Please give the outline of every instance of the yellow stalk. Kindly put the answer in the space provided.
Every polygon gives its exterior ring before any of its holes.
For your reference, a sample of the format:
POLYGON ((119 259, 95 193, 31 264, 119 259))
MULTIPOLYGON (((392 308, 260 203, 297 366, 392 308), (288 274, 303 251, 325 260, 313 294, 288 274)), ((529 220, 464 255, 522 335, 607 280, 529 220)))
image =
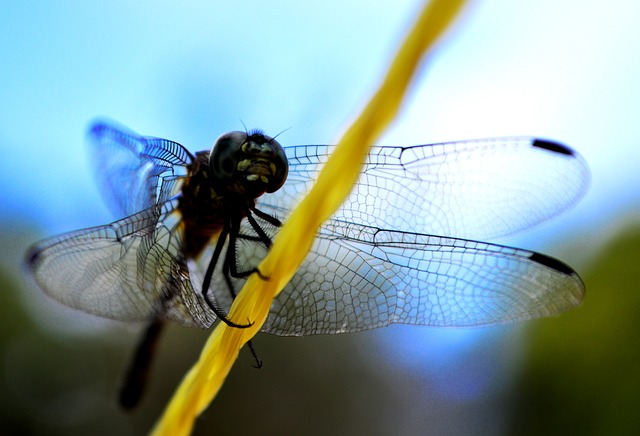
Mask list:
POLYGON ((154 435, 185 435, 191 432, 195 419, 210 403, 216 395, 230 370, 242 346, 259 332, 267 317, 272 300, 290 280, 310 250, 317 231, 321 224, 332 215, 348 195, 357 180, 366 155, 370 147, 397 114, 406 91, 422 57, 444 31, 462 7, 464 0, 433 0, 425 5, 413 28, 407 36, 390 67, 385 79, 361 114, 346 132, 320 174, 313 188, 292 213, 278 234, 270 251, 258 268, 270 280, 263 280, 256 273, 251 276, 233 303, 228 317, 238 323, 253 322, 252 326, 245 329, 230 328, 222 322, 217 325, 204 347, 199 360, 185 377, 153 431, 154 435))

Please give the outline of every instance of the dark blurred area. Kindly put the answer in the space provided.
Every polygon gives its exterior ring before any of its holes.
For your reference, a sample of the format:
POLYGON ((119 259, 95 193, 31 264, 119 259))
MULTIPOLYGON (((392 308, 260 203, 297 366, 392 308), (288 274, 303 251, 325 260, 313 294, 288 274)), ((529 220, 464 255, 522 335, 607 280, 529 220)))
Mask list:
POLYGON ((640 400, 640 348, 638 344, 640 329, 640 227, 637 221, 616 234, 600 251, 590 267, 582 274, 587 287, 587 297, 581 308, 557 318, 541 321, 530 331, 529 348, 520 377, 514 389, 514 407, 510 434, 518 435, 587 434, 640 435, 640 416, 637 411, 640 400))
MULTIPOLYGON (((640 356, 634 340, 640 332, 640 321, 636 313, 640 297, 638 293, 640 248, 640 226, 634 224, 620 230, 594 257, 589 268, 582 271, 589 293, 583 306, 560 317, 530 323, 519 341, 526 344, 525 356, 509 361, 518 377, 494 376, 498 390, 468 401, 442 397, 433 387, 437 381, 423 373, 399 370, 386 360, 374 332, 350 335, 286 338, 259 335, 255 340, 256 350, 265 363, 263 370, 254 369, 251 354, 244 349, 221 391, 208 410, 198 419, 194 434, 478 434, 639 434, 640 420, 634 410, 640 402, 640 376, 637 369, 640 356)), ((83 336, 47 330, 46 324, 33 319, 39 315, 24 303, 37 292, 25 287, 10 253, 24 252, 36 233, 13 224, 11 233, 1 235, 4 252, 0 266, 1 294, 0 371, 0 434, 77 434, 145 434, 151 429, 182 377, 196 358, 208 332, 171 325, 162 337, 147 392, 138 408, 127 414, 117 406, 118 390, 141 329, 117 323, 83 336)), ((478 353, 517 353, 510 339, 501 344, 481 344, 478 353)), ((463 371, 478 363, 479 355, 471 356, 450 371, 463 371)), ((49 302, 51 311, 59 310, 57 303, 49 302)), ((74 311, 63 316, 74 317, 74 311)))
MULTIPOLYGON (((40 296, 20 277, 15 254, 24 253, 28 244, 36 239, 35 232, 13 225, 11 236, 1 235, 5 249, 0 266, 0 278, 3 290, 0 308, 3 325, 0 335, 0 359, 3 363, 0 381, 0 434, 37 434, 56 435, 79 434, 146 434, 159 416, 183 376, 196 359, 208 332, 171 325, 162 337, 147 391, 139 407, 130 413, 122 412, 117 403, 118 391, 143 326, 133 327, 117 323, 84 335, 47 329, 47 323, 37 319, 37 309, 29 308, 29 299, 40 300, 40 296)), ((297 338, 280 338, 261 334, 253 341, 265 368, 254 370, 252 354, 244 350, 217 398, 197 422, 195 434, 372 434, 393 434, 400 428, 405 433, 420 434, 434 415, 451 416, 446 404, 429 393, 430 389, 424 375, 397 371, 375 351, 376 343, 372 332, 362 334, 297 338)), ((45 310, 63 312, 60 319, 85 316, 43 298, 45 310)))

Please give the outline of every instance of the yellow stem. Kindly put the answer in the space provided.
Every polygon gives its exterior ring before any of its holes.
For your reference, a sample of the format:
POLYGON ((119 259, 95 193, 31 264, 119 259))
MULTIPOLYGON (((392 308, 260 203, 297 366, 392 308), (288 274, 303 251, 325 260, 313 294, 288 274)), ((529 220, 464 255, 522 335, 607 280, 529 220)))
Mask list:
POLYGON ((153 431, 157 435, 185 435, 191 432, 195 419, 211 402, 219 390, 243 345, 258 333, 268 314, 272 300, 284 287, 292 277, 312 246, 316 233, 322 222, 329 218, 346 198, 357 180, 366 155, 370 147, 397 114, 408 86, 422 57, 444 31, 462 7, 464 0, 433 0, 425 5, 413 28, 407 36, 390 67, 385 80, 361 114, 346 132, 320 174, 313 188, 292 213, 277 236, 271 249, 258 268, 270 280, 261 280, 257 274, 250 276, 243 289, 233 303, 228 317, 240 323, 250 320, 254 325, 245 329, 230 328, 222 322, 215 328, 204 347, 199 360, 185 377, 153 431))

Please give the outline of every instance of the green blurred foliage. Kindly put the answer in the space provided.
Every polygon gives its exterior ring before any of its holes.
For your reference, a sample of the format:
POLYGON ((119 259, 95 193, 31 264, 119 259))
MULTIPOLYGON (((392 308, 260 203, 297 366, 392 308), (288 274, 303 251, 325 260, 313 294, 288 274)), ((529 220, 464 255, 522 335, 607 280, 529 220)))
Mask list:
POLYGON ((638 339, 640 335, 640 227, 636 226, 621 232, 601 250, 583 277, 587 288, 587 296, 581 307, 560 317, 541 321, 532 328, 528 354, 516 393, 517 397, 511 428, 511 435, 570 434, 640 435, 640 350, 638 339))

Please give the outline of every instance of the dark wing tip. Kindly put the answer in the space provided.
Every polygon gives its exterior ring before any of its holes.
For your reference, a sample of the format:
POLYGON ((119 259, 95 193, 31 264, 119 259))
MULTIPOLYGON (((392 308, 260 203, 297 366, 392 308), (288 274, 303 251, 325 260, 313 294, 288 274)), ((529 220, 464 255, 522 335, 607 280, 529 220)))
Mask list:
POLYGON ((554 258, 537 252, 534 252, 529 255, 529 259, 535 262, 546 266, 566 275, 577 276, 577 273, 569 266, 563 262, 554 258))
POLYGON ((36 288, 44 289, 40 283, 37 272, 41 265, 44 259, 42 246, 33 245, 27 251, 21 263, 21 271, 23 278, 25 278, 28 284, 36 288))
POLYGON ((132 136, 138 136, 138 135, 118 123, 107 118, 97 118, 90 122, 88 130, 88 135, 94 137, 98 138, 106 134, 114 134, 118 135, 126 134, 132 136))
POLYGON ((29 249, 26 254, 25 258, 26 266, 28 269, 32 269, 32 266, 38 264, 42 251, 38 249, 34 246, 29 249))
POLYGON ((101 120, 96 120, 89 125, 89 128, 87 133, 90 138, 99 138, 103 135, 105 131, 111 129, 108 123, 101 120))
POLYGON ((544 149, 553 152, 570 156, 574 156, 575 152, 568 147, 556 142, 545 140, 535 139, 532 146, 544 149))

